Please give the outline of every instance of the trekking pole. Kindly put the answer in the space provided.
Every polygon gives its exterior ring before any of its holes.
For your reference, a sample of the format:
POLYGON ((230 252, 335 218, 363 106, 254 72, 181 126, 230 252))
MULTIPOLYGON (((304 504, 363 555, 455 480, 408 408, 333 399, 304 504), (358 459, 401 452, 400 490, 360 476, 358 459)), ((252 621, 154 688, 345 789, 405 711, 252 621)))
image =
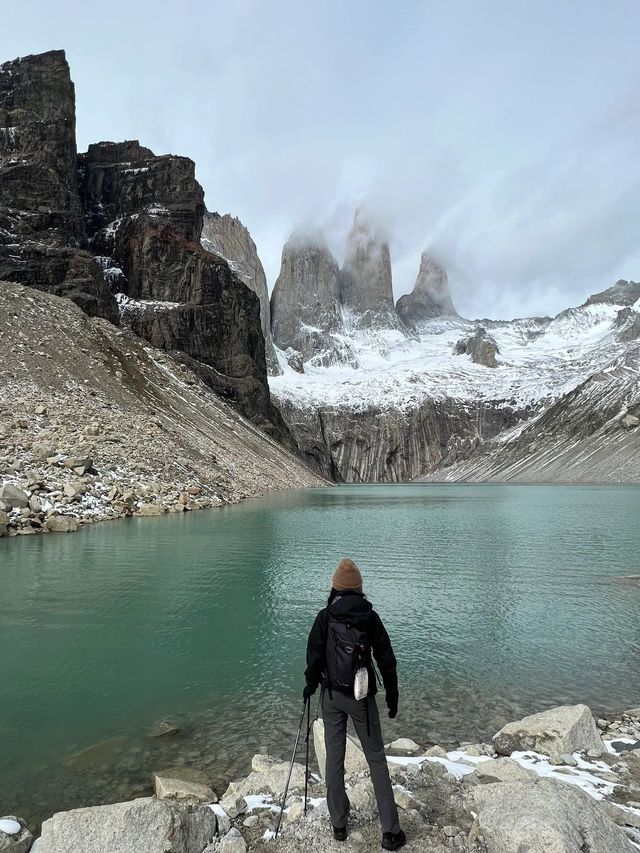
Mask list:
POLYGON ((286 782, 280 811, 275 831, 275 835, 274 838, 277 839, 286 802, 287 795, 299 741, 303 723, 304 721, 304 716, 307 706, 308 699, 305 699, 295 740, 292 757, 286 782))
POLYGON ((310 743, 311 721, 310 713, 311 707, 310 699, 307 706, 307 723, 306 746, 305 771, 305 781, 304 804, 304 815, 306 818, 307 812, 308 791, 309 771, 309 755, 310 743))

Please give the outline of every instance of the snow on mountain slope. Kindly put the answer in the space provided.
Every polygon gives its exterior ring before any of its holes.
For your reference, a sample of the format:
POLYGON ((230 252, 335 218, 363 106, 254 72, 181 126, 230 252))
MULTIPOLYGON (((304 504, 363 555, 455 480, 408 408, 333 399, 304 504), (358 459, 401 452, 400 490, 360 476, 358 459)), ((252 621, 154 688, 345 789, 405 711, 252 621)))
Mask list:
MULTIPOLYGON (((550 402, 567 393, 622 354, 629 345, 619 340, 616 318, 623 305, 601 302, 567 310, 553 319, 537 318, 510 321, 469 321, 458 318, 438 318, 421 325, 413 340, 393 330, 356 330, 346 322, 344 335, 335 335, 337 341, 354 353, 357 368, 346 364, 318 367, 305 363, 303 375, 292 369, 281 354, 282 376, 269 378, 271 391, 276 399, 297 407, 328 407, 362 411, 370 408, 410 410, 428 399, 454 398, 463 401, 504 401, 514 408, 531 407, 550 402), (476 330, 481 325, 498 345, 497 366, 493 368, 474 363, 469 355, 455 355, 456 343, 476 330)), ((637 301, 632 310, 639 310, 637 301)))

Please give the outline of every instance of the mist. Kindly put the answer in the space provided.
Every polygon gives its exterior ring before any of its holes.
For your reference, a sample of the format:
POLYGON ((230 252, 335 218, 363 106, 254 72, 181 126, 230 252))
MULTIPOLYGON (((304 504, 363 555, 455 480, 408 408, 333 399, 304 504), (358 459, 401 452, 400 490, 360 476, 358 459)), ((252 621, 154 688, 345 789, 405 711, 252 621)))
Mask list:
POLYGON ((316 4, 246 0, 235 2, 111 2, 109 11, 73 0, 61 6, 28 0, 3 10, 0 61, 55 48, 65 48, 76 87, 79 150, 98 140, 136 138, 156 152, 192 156, 210 210, 237 215, 251 230, 272 287, 279 271, 282 247, 292 232, 320 228, 339 262, 356 206, 363 205, 383 226, 390 239, 396 298, 413 287, 423 249, 447 267, 455 306, 463 315, 504 317, 553 314, 622 278, 640 278, 640 167, 636 150, 640 120, 640 58, 636 45, 640 8, 635 0, 514 3, 510 0, 387 3, 357 0, 316 4))

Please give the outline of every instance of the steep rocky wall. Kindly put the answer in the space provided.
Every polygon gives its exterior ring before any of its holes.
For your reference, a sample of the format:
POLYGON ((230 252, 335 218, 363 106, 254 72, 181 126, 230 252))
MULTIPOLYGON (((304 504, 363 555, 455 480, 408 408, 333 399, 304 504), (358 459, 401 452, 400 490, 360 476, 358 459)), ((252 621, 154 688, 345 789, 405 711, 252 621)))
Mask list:
POLYGON ((452 399, 427 400, 415 408, 404 412, 397 409, 353 411, 342 407, 305 408, 296 406, 287 400, 280 400, 278 405, 306 461, 324 475, 338 482, 399 482, 413 479, 436 467, 448 456, 469 454, 479 444, 514 424, 528 413, 515 410, 503 402, 468 404, 452 399))
POLYGON ((594 482, 622 482, 637 483, 640 479, 640 346, 636 346, 603 371, 596 373, 576 388, 555 402, 522 429, 517 429, 483 445, 465 459, 452 458, 424 478, 436 481, 594 482))
POLYGON ((257 294, 260 301, 260 312, 262 329, 265 342, 265 353, 269 375, 279 375, 281 371, 273 345, 270 310, 270 303, 265 272, 257 252, 257 248, 248 230, 239 219, 228 214, 222 215, 205 211, 201 238, 201 242, 206 251, 221 255, 230 265, 233 270, 240 275, 247 286, 257 294))
POLYGON ((17 59, 0 65, 0 277, 71 298, 90 314, 118 322, 117 305, 98 266, 88 252, 81 250, 85 245, 85 227, 76 176, 75 95, 64 51, 52 51, 44 54, 17 59))
POLYGON ((417 278, 411 293, 401 296, 396 303, 396 309, 401 320, 409 327, 417 327, 431 319, 443 316, 457 316, 450 294, 446 270, 427 254, 423 252, 417 278))

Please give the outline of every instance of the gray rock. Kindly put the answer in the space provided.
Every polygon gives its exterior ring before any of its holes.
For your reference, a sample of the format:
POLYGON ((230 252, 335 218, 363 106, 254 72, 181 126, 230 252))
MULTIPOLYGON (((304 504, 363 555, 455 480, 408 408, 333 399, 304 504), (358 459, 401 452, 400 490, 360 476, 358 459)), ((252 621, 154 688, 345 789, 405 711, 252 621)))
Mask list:
POLYGON ((605 800, 600 801, 601 808, 613 822, 620 826, 629 826, 640 830, 640 814, 623 807, 616 803, 605 800))
POLYGON ((408 738, 399 738, 394 741, 385 747, 388 754, 402 756, 410 756, 417 755, 421 750, 420 745, 408 738))
POLYGON ((408 330, 396 312, 393 297, 391 264, 389 246, 382 233, 371 224, 362 210, 358 209, 355 214, 352 228, 347 239, 344 263, 340 273, 340 294, 343 307, 349 310, 358 326, 363 328, 396 329, 406 334, 408 330))
POLYGON ((605 749, 589 708, 583 704, 572 706, 561 706, 526 717, 519 721, 508 723, 493 737, 493 744, 498 755, 508 755, 517 750, 534 750, 557 759, 565 753, 585 752, 593 748, 599 756, 605 749))
POLYGON ((25 491, 14 485, 8 483, 3 486, 0 497, 7 508, 10 509, 21 508, 19 509, 27 508, 29 504, 29 497, 25 491))
POLYGON ((640 418, 630 414, 626 414, 621 421, 622 426, 626 429, 632 429, 636 427, 640 424, 640 418))
POLYGON ((78 521, 74 518, 70 516, 52 515, 47 520, 44 525, 45 529, 52 533, 64 533, 75 532, 78 528, 78 521))
POLYGON ((513 782, 524 781, 537 778, 536 773, 532 770, 522 767, 515 761, 506 756, 479 763, 471 776, 471 777, 484 784, 500 782, 513 782))
POLYGON ((31 848, 33 841, 33 837, 26 825, 25 821, 18 817, 11 815, 0 817, 0 853, 27 853, 31 848))
POLYGON ((220 853, 245 853, 247 848, 246 843, 238 829, 234 827, 232 827, 223 838, 220 845, 220 853))
POLYGON ((158 799, 168 799, 194 803, 208 803, 215 802, 217 798, 214 792, 208 784, 192 779, 179 778, 182 774, 170 772, 162 774, 154 773, 154 780, 155 793, 158 799))
MULTIPOLYGON (((345 778, 351 776, 363 771, 368 771, 368 765, 362 749, 358 741, 349 734, 347 734, 345 760, 345 778)), ((314 721, 313 728, 314 748, 321 776, 324 781, 325 777, 326 757, 326 751, 324 727, 322 719, 314 721)))
POLYGON ((488 853, 577 853, 584 851, 591 853, 632 853, 634 849, 624 832, 609 819, 600 808, 598 803, 577 787, 548 779, 539 779, 532 782, 501 783, 476 787, 472 794, 478 816, 474 830, 485 837, 488 853))
POLYGON ((281 269, 271 297, 271 315, 274 341, 279 348, 286 351, 290 349, 300 354, 303 361, 325 366, 332 364, 353 361, 353 353, 335 334, 343 330, 342 306, 340 300, 339 267, 320 233, 307 234, 294 234, 284 246, 282 254, 281 269))
POLYGON ((163 719, 156 722, 149 731, 147 735, 150 738, 156 738, 173 736, 179 734, 181 730, 177 723, 167 719, 163 719))
POLYGON ((230 783, 224 795, 219 803, 232 820, 247 810, 247 804, 236 783, 230 783))
POLYGON ((459 355, 466 354, 470 356, 473 362, 484 366, 493 368, 497 367, 496 354, 499 354, 499 349, 497 343, 486 331, 482 326, 479 326, 473 334, 458 341, 455 348, 455 352, 459 355))
POLYGON ((396 306, 398 314, 405 325, 418 327, 431 319, 443 316, 458 316, 452 302, 449 290, 448 279, 445 269, 426 253, 422 253, 419 272, 412 293, 401 296, 398 300, 396 306))
POLYGON ((64 467, 72 469, 77 473, 82 474, 92 471, 93 467, 93 459, 90 457, 68 457, 64 462, 64 467))
POLYGON ((7 536, 8 534, 8 530, 9 518, 6 512, 0 510, 0 537, 7 536))
POLYGON ((250 289, 258 295, 260 302, 260 313, 262 330, 265 340, 265 354, 268 370, 272 376, 281 373, 273 346, 270 315, 270 304, 266 276, 254 242, 248 230, 239 219, 228 214, 222 215, 205 211, 201 239, 201 243, 206 250, 221 255, 242 278, 250 289))
POLYGON ((59 813, 43 823, 39 853, 86 853, 89 849, 95 853, 142 853, 201 853, 214 837, 216 830, 216 817, 210 808, 200 805, 192 806, 151 798, 143 798, 124 803, 80 809, 59 813))

